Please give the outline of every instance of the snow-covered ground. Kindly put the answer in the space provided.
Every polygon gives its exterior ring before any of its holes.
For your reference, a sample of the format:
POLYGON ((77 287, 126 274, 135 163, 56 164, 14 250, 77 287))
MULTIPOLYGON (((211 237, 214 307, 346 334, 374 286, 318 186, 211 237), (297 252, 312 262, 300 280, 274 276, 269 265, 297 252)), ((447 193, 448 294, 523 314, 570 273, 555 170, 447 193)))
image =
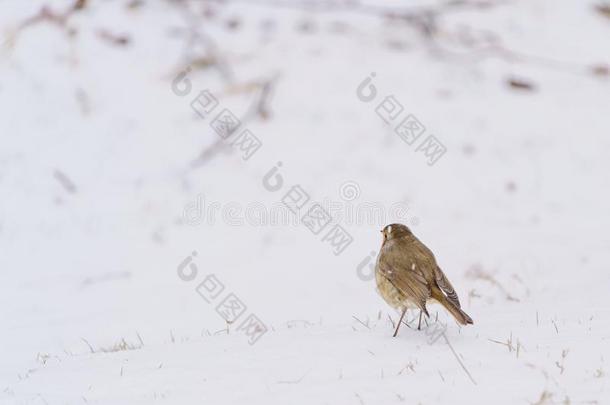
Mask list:
POLYGON ((323 2, 291 1, 86 1, 70 13, 73 1, 1 0, 0 19, 0 404, 330 404, 531 403, 610 404, 610 254, 610 72, 610 15, 601 2, 576 0, 323 2), (391 337, 397 316, 377 294, 369 270, 381 243, 379 229, 393 220, 406 223, 434 252, 475 323, 461 329, 441 308, 431 307, 433 318, 424 330, 403 327, 397 339, 391 337), (330 213, 331 222, 315 236, 301 218, 317 201, 330 213), (239 130, 223 141, 213 120, 224 108, 243 121, 239 130), (426 131, 409 145, 393 129, 412 114, 426 131), (395 121, 385 124, 379 114, 393 100, 403 107, 395 121), (283 205, 300 192, 310 197, 297 216, 283 205), (346 230, 352 243, 333 246, 332 231, 346 230), (197 108, 214 110, 202 118, 191 107, 197 108), (202 103, 210 94, 219 105, 202 103), (440 143, 434 155, 430 135, 440 143), (228 325, 222 315, 239 318, 228 325))

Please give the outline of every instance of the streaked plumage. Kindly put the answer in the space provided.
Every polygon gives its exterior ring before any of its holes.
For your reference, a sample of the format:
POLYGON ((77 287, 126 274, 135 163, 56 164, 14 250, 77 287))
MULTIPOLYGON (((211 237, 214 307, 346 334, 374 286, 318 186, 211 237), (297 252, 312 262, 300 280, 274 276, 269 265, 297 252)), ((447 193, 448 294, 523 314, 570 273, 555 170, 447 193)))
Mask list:
POLYGON ((428 301, 433 300, 437 301, 447 309, 459 323, 464 325, 473 323, 472 319, 462 310, 458 297, 452 285, 437 264, 433 253, 420 241, 413 235, 409 228, 401 224, 392 224, 387 226, 382 230, 384 241, 376 265, 375 271, 377 286, 381 295, 389 305, 404 312, 408 308, 418 308, 429 317, 426 305, 428 301))

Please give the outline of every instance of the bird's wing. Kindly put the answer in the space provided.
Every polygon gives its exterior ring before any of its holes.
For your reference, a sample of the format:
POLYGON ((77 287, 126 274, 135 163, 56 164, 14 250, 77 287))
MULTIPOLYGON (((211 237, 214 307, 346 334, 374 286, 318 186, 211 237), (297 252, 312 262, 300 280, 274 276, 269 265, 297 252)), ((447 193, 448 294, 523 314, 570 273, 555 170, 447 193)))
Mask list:
POLYGON ((459 308, 461 307, 458 296, 454 289, 452 285, 439 267, 437 266, 435 270, 435 279, 439 287, 443 292, 446 296, 449 301, 450 301, 459 308))
POLYGON ((388 250, 393 250, 381 256, 379 264, 379 270, 393 285, 420 308, 425 313, 429 316, 425 306, 426 301, 431 295, 431 289, 422 272, 421 269, 424 264, 416 255, 412 255, 397 246, 392 246, 388 250))

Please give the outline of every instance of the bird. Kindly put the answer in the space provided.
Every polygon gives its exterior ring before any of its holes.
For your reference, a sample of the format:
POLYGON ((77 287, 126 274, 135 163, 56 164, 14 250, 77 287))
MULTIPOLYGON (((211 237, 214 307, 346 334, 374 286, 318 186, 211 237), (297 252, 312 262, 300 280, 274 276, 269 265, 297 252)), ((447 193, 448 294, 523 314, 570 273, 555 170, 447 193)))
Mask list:
POLYGON ((435 301, 439 303, 450 312, 457 322, 463 325, 473 324, 473 319, 462 310, 457 293, 437 263, 434 254, 411 231, 406 225, 396 223, 385 226, 382 230, 383 242, 375 266, 375 277, 378 291, 387 304, 402 312, 394 333, 393 337, 397 336, 400 325, 408 308, 420 309, 418 331, 421 327, 422 312, 429 318, 430 316, 426 307, 426 302, 435 301))

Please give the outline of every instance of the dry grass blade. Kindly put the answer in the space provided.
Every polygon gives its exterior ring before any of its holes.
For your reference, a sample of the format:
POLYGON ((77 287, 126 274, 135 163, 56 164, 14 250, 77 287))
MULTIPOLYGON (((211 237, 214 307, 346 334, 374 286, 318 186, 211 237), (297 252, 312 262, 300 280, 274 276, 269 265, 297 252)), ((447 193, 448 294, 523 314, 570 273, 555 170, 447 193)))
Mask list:
POLYGON ((68 176, 59 170, 57 169, 56 169, 53 174, 55 179, 59 182, 66 191, 72 194, 76 193, 77 190, 75 185, 70 178, 66 177, 68 176))
POLYGON ((352 316, 353 318, 368 329, 370 330, 370 327, 368 326, 368 322, 367 320, 367 324, 366 324, 359 319, 355 316, 352 316))
POLYGON ((143 346, 129 343, 123 338, 120 341, 109 347, 102 348, 101 347, 99 351, 105 353, 111 353, 115 352, 135 350, 139 349, 143 346))
POLYGON ((535 90, 535 86, 530 82, 523 79, 513 78, 509 78, 507 81, 508 85, 512 88, 518 90, 528 91, 532 91, 535 90))

